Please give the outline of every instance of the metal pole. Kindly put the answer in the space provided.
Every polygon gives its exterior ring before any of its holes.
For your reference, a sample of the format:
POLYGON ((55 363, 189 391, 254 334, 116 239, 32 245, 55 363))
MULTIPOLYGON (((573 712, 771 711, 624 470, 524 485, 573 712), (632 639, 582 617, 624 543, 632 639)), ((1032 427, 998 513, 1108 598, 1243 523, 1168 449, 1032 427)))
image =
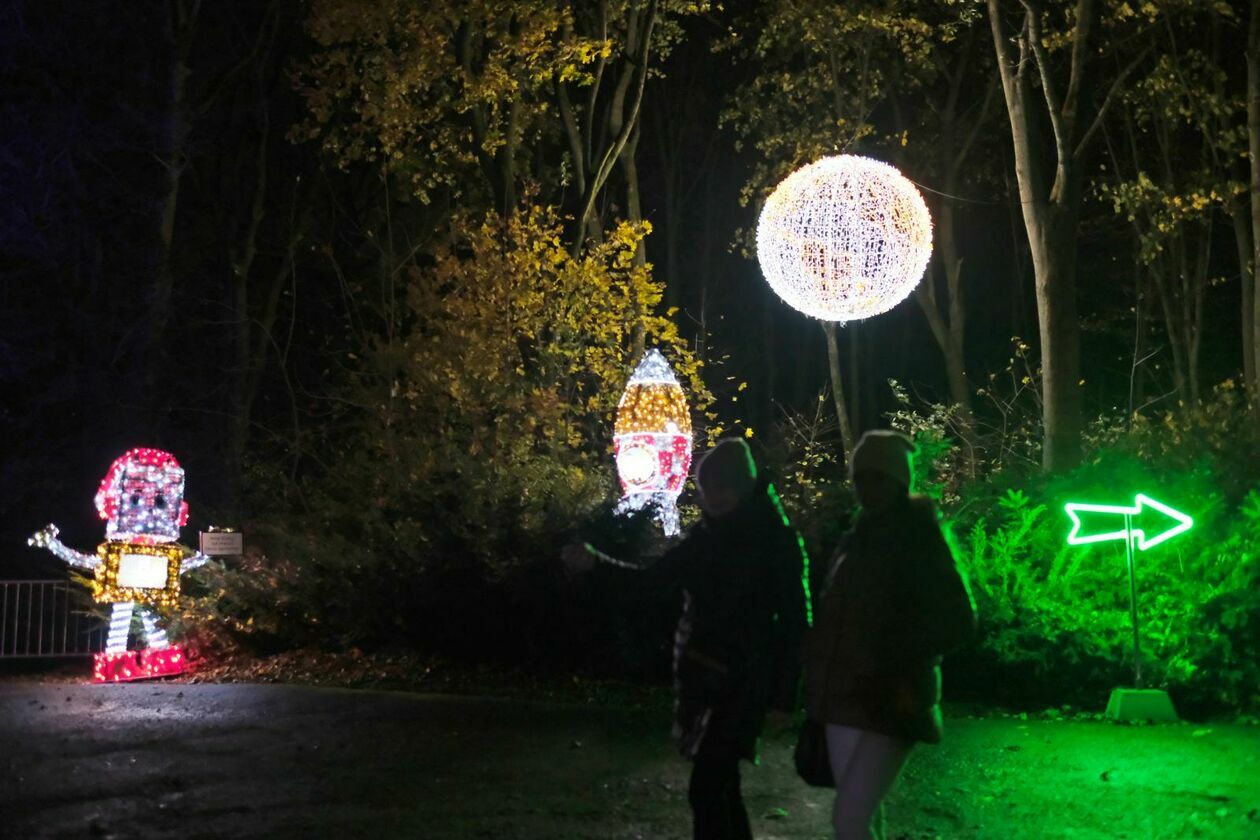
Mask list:
POLYGON ((1132 524, 1131 515, 1125 514, 1126 542, 1126 551, 1130 588, 1130 607, 1132 630, 1134 671, 1135 675, 1135 687, 1139 689, 1143 687, 1139 633, 1136 603, 1137 594, 1136 590, 1132 524))
POLYGON ((62 611, 63 618, 61 654, 68 654, 69 650, 68 639, 69 615, 70 611, 70 594, 68 583, 62 585, 61 589, 64 607, 62 611))
POLYGON ((47 583, 40 583, 40 606, 38 622, 38 638, 36 648, 37 652, 41 654, 44 653, 43 644, 44 617, 45 613, 45 605, 48 588, 47 583))
POLYGON ((25 651, 25 655, 30 655, 32 636, 33 635, 30 626, 30 617, 33 612, 33 607, 34 585, 32 582, 27 582, 28 600, 26 612, 27 614, 27 623, 25 628, 25 638, 26 642, 25 651))

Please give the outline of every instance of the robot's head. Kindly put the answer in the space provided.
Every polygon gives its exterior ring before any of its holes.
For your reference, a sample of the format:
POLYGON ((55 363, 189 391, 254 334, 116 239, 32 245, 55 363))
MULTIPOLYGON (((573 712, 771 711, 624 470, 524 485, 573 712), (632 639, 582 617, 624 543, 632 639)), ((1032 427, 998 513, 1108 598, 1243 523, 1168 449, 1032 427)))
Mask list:
POLYGON ((173 455, 165 451, 147 448, 136 448, 128 451, 114 461, 101 483, 94 501, 101 518, 107 520, 106 538, 150 542, 168 542, 178 538, 180 528, 188 521, 188 504, 183 500, 184 472, 173 455))

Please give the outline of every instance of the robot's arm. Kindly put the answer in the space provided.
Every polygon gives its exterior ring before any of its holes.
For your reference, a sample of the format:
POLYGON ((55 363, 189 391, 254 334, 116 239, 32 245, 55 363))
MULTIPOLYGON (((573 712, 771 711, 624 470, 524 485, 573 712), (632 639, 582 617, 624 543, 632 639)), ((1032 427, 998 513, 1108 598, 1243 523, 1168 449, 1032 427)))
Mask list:
POLYGON ((200 567, 212 559, 211 557, 198 551, 186 557, 182 561, 180 570, 181 574, 191 571, 200 567))
POLYGON ((59 530, 55 525, 49 524, 28 538, 28 545, 46 548, 55 556, 72 566, 87 569, 93 569, 100 563, 99 557, 82 553, 70 548, 62 543, 58 538, 59 530))

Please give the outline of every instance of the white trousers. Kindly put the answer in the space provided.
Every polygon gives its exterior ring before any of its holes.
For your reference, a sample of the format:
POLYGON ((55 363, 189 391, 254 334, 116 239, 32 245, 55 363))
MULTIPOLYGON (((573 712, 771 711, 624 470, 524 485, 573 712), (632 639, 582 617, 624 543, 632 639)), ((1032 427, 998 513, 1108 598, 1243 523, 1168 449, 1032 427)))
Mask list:
POLYGON ((845 726, 826 724, 826 735, 830 764, 836 784, 836 794, 833 810, 833 823, 836 840, 884 840, 882 801, 895 782, 911 751, 914 743, 880 734, 845 726))

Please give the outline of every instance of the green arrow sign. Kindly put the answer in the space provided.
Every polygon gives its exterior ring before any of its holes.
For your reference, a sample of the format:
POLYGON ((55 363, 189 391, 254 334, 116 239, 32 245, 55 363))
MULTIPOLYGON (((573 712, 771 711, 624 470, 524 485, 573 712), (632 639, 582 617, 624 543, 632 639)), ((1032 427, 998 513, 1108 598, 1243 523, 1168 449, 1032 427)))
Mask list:
POLYGON ((1131 538, 1138 549, 1144 551, 1183 533, 1191 528, 1194 523, 1191 517, 1143 494, 1136 494, 1133 506, 1102 505, 1079 503, 1067 503, 1064 508, 1073 525, 1067 539, 1069 544, 1078 545, 1131 538), (1107 514, 1122 517, 1117 523, 1118 528, 1101 533, 1083 534, 1080 513, 1107 514), (1132 526, 1133 518, 1139 516, 1146 507, 1155 510, 1171 521, 1166 528, 1148 538, 1146 531, 1132 526))

